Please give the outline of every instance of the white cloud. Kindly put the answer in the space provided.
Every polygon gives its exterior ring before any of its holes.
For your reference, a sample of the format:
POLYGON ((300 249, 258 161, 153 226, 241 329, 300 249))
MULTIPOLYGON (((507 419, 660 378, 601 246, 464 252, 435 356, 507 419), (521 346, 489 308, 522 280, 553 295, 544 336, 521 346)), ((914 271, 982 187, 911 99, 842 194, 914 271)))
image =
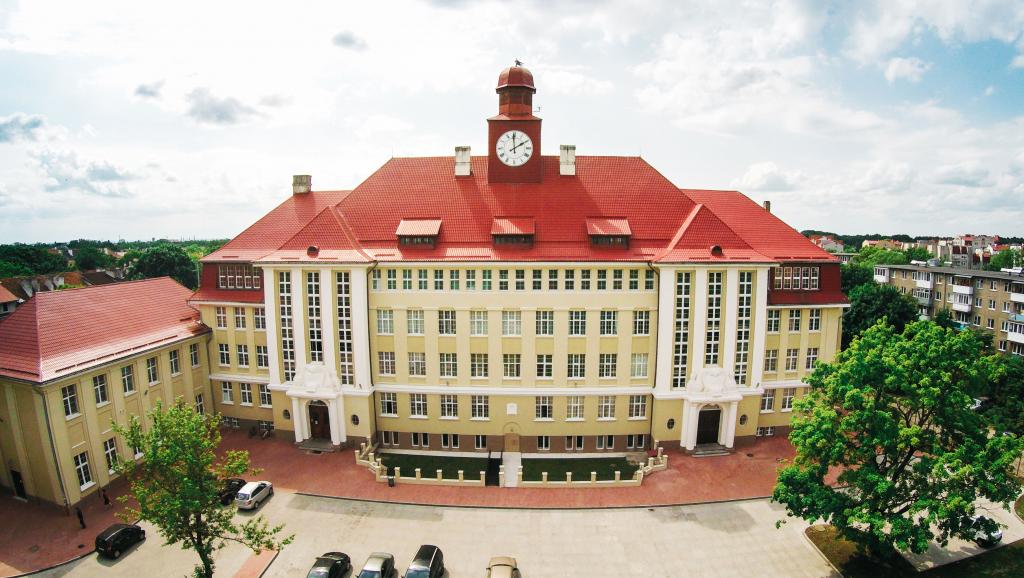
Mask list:
POLYGON ((37 139, 46 127, 46 122, 45 118, 39 115, 28 115, 24 113, 16 113, 6 117, 0 117, 0 143, 9 143, 17 141, 26 140, 33 141, 37 139))
POLYGON ((906 58, 896 57, 890 59, 885 68, 884 75, 887 81, 891 84, 900 79, 904 79, 913 82, 919 82, 925 73, 931 68, 931 64, 914 57, 906 58))
POLYGON ((781 169, 773 162, 762 162, 751 165, 740 179, 733 181, 733 186, 742 191, 763 192, 779 191, 784 192, 795 190, 802 179, 802 175, 796 171, 785 171, 781 169))
POLYGON ((990 85, 985 88, 984 93, 986 97, 994 95, 996 92, 996 87, 992 85, 990 85))
POLYGON ((218 97, 214 95, 206 88, 196 88, 186 96, 189 106, 187 114, 200 123, 219 125, 230 125, 239 123, 258 113, 255 109, 245 104, 233 97, 218 97))
POLYGON ((42 150, 35 155, 39 165, 46 177, 44 188, 48 192, 71 191, 104 197, 128 197, 134 194, 123 183, 138 178, 128 171, 107 161, 80 161, 77 154, 72 151, 62 151, 42 150))

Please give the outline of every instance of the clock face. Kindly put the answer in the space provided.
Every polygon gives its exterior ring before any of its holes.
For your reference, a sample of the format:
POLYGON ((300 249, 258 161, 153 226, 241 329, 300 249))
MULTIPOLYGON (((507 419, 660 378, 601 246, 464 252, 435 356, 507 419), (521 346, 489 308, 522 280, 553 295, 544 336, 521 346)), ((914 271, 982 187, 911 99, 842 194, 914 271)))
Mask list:
POLYGON ((515 167, 523 165, 531 158, 533 150, 533 143, 529 136, 523 132, 518 130, 512 130, 504 133, 498 138, 496 143, 495 152, 501 162, 508 166, 515 167))

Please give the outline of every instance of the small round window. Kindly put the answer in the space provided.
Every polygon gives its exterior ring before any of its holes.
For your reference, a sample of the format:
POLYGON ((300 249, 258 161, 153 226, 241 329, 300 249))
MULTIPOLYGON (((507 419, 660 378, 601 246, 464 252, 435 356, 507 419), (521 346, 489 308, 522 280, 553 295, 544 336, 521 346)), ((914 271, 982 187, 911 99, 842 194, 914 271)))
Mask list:
POLYGON ((351 423, 356 426, 358 426, 360 422, 359 417, 358 415, 353 414, 351 417, 351 423))
POLYGON ((667 422, 667 429, 671 430, 672 429, 673 429, 675 424, 675 420, 670 418, 667 422))

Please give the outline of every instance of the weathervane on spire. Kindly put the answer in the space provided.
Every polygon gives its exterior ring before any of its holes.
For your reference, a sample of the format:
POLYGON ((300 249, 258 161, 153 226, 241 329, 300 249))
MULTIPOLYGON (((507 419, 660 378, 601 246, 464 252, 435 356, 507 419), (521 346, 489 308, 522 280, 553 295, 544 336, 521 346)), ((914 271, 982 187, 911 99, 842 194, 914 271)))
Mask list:
POLYGON ((523 64, 520 60, 516 59, 514 61, 516 67, 521 67, 523 64))

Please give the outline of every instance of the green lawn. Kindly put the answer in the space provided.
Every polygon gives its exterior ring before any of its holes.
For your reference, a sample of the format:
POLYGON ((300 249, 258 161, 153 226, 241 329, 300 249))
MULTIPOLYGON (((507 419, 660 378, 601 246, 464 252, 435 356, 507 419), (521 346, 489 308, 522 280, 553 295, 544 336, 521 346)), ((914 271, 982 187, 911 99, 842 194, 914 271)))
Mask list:
POLYGON ((457 479, 459 469, 463 470, 465 478, 479 479, 479 472, 487 470, 487 460, 480 458, 470 458, 384 453, 379 456, 388 469, 388 474, 393 475, 395 466, 401 468, 401 477, 415 477, 415 468, 421 468, 421 476, 425 478, 436 478, 436 470, 441 468, 443 478, 452 479, 457 479))
POLYGON ((566 472, 572 471, 574 481, 579 480, 589 480, 592 472, 597 472, 597 480, 613 480, 615 471, 621 471, 621 479, 630 479, 638 467, 628 462, 625 458, 557 458, 553 459, 522 459, 524 481, 540 481, 542 471, 548 471, 548 481, 566 481, 566 472))

